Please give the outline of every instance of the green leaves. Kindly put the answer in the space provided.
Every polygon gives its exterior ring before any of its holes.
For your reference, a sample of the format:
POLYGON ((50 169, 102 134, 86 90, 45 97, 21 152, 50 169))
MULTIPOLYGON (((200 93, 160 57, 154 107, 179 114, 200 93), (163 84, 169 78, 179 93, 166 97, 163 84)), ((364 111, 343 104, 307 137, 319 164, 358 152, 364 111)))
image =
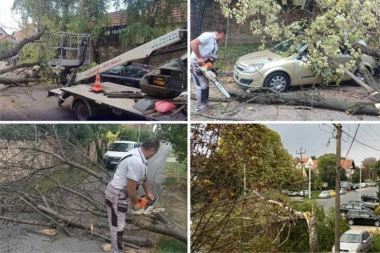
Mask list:
POLYGON ((235 18, 237 23, 245 23, 249 21, 253 35, 262 35, 266 41, 268 37, 275 41, 292 38, 307 44, 309 49, 310 59, 306 63, 313 71, 316 76, 321 76, 326 83, 333 79, 341 80, 343 76, 343 68, 352 69, 356 60, 360 57, 360 53, 354 50, 351 45, 362 39, 367 40, 369 29, 377 29, 380 25, 380 12, 378 7, 380 3, 378 0, 351 1, 345 0, 325 0, 321 1, 319 6, 314 3, 317 1, 307 1, 315 4, 307 4, 301 10, 288 3, 290 1, 266 0, 252 1, 244 0, 240 0, 233 4, 228 0, 216 0, 220 3, 223 13, 227 16, 235 18), (339 49, 341 45, 345 45, 350 54, 351 59, 338 67, 332 61, 342 54, 339 49), (297 15, 297 19, 289 18, 297 15))

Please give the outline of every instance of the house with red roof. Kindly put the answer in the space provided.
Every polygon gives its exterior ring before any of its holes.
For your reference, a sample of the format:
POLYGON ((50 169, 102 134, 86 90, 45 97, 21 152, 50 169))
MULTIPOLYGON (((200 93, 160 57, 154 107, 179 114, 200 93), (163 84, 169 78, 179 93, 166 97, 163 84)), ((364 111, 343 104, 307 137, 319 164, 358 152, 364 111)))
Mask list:
POLYGON ((354 172, 356 168, 354 160, 350 159, 341 159, 340 164, 341 164, 341 168, 344 170, 347 177, 350 178, 354 172))
POLYGON ((12 36, 8 34, 5 30, 0 27, 0 42, 7 41, 14 42, 15 40, 12 36))

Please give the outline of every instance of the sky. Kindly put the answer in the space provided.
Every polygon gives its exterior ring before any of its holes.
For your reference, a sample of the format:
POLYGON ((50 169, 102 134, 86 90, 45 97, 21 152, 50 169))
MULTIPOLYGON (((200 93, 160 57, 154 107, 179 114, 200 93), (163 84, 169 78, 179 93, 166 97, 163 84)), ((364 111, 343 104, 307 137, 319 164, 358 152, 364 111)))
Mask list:
POLYGON ((13 4, 14 0, 1 0, 0 17, 0 27, 2 27, 7 33, 11 35, 13 31, 19 30, 18 29, 18 25, 19 15, 12 14, 11 12, 11 8, 13 4))
MULTIPOLYGON (((294 157, 300 157, 299 153, 302 146, 302 152, 306 151, 301 157, 319 156, 330 153, 336 153, 336 142, 333 123, 326 123, 322 124, 314 123, 291 123, 287 124, 283 123, 276 123, 272 124, 264 124, 269 128, 277 132, 280 136, 285 149, 294 157)), ((342 123, 341 157, 354 160, 356 166, 360 166, 364 158, 373 157, 379 160, 380 158, 380 124, 370 123, 365 123, 361 124, 357 123, 342 123), (355 133, 358 126, 359 128, 355 137, 355 133)))

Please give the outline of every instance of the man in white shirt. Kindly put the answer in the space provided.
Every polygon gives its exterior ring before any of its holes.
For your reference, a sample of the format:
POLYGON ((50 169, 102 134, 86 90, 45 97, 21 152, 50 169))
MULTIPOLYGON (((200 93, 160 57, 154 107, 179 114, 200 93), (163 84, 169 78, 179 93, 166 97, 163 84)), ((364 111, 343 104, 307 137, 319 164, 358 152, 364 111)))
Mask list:
POLYGON ((226 28, 220 28, 213 32, 206 32, 201 34, 201 35, 190 42, 190 46, 192 50, 191 57, 190 55, 191 72, 195 86, 196 92, 196 111, 201 111, 208 107, 209 89, 209 82, 207 78, 202 74, 198 67, 203 65, 208 62, 212 62, 217 59, 218 43, 220 41, 225 37, 226 33, 226 28))
POLYGON ((114 175, 105 192, 108 215, 108 220, 110 229, 111 245, 111 253, 119 253, 123 252, 122 247, 122 240, 125 223, 125 219, 128 208, 128 204, 131 203, 134 211, 139 211, 140 207, 138 202, 137 189, 142 186, 146 195, 150 200, 154 200, 155 198, 150 191, 147 179, 147 160, 156 154, 160 145, 156 139, 150 138, 143 143, 140 147, 129 151, 125 157, 121 158, 116 168, 114 175))

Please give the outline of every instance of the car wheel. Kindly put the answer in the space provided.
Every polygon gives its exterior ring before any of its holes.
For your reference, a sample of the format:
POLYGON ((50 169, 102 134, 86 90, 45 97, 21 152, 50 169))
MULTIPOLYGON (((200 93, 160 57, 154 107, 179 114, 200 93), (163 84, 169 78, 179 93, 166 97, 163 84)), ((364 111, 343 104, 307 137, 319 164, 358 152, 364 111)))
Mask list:
POLYGON ((264 87, 268 87, 278 92, 283 92, 287 90, 290 86, 290 79, 288 75, 286 73, 282 72, 273 72, 275 73, 271 73, 265 80, 264 83, 264 87))
POLYGON ((378 221, 375 221, 375 226, 379 227, 380 225, 380 221, 376 220, 378 221))
POLYGON ((354 221, 351 219, 349 220, 348 221, 348 222, 350 226, 354 225, 354 221))
POLYGON ((89 119, 92 115, 90 106, 84 101, 80 99, 78 99, 75 103, 73 107, 74 113, 77 119, 81 121, 85 121, 89 119))

